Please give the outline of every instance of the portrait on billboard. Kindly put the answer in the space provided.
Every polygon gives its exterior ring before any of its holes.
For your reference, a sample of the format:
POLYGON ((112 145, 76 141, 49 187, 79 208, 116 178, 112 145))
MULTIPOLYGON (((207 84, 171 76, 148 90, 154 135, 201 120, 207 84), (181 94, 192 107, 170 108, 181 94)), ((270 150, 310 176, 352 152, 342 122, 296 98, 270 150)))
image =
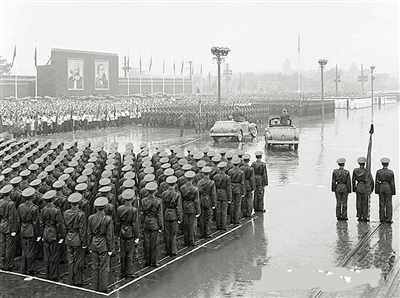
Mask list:
POLYGON ((83 59, 68 59, 68 90, 83 90, 83 71, 84 63, 83 59))
POLYGON ((95 60, 95 75, 96 73, 95 80, 95 89, 97 89, 108 90, 109 88, 109 80, 108 82, 109 74, 109 61, 107 60, 95 60))

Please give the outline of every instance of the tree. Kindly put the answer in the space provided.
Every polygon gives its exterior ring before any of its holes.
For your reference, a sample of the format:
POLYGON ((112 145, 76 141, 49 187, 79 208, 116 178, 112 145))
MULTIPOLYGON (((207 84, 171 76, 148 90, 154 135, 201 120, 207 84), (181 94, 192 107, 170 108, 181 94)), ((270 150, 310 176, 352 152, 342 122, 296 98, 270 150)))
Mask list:
POLYGON ((0 76, 7 75, 9 75, 11 71, 11 67, 12 67, 11 63, 8 63, 6 59, 3 59, 1 55, 0 56, 0 76))

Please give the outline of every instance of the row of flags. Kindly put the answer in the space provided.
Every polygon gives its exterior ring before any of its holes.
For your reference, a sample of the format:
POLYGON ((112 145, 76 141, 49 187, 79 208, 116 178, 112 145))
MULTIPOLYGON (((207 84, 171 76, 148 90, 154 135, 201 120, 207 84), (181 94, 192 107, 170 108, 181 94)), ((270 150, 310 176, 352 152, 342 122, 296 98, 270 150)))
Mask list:
MULTIPOLYGON (((140 56, 139 61, 139 72, 141 73, 143 72, 142 65, 142 60, 140 56)), ((151 73, 152 67, 152 55, 150 58, 148 73, 151 73)), ((182 59, 181 70, 181 75, 183 75, 184 69, 184 59, 182 59)), ((173 65, 173 71, 175 75, 176 73, 176 66, 175 59, 173 65)), ((127 66, 126 64, 129 73, 130 67, 129 56, 127 60, 127 66)), ((163 72, 162 72, 164 75, 165 71, 165 60, 163 60, 163 72)), ((200 68, 200 72, 202 75, 202 62, 200 68)))
MULTIPOLYGON (((15 60, 17 52, 16 47, 16 46, 15 44, 13 56, 11 64, 11 68, 13 67, 15 60)), ((37 66, 37 48, 35 45, 34 60, 34 64, 36 68, 37 66)))

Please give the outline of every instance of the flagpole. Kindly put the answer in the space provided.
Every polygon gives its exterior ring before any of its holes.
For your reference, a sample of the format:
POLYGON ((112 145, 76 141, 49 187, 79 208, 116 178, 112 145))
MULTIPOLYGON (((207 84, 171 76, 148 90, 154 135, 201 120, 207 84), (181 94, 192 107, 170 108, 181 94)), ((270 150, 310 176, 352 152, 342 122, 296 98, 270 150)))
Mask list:
MULTIPOLYGON (((14 72, 15 80, 15 96, 16 100, 18 98, 18 94, 17 79, 17 75, 16 71, 14 72)), ((16 59, 16 40, 15 38, 15 42, 14 57, 13 67, 15 70, 16 59)))
POLYGON ((185 92, 184 79, 183 69, 184 67, 184 60, 183 58, 182 63, 181 72, 183 85, 181 86, 183 87, 182 90, 182 94, 186 93, 185 92))
POLYGON ((174 69, 173 84, 173 94, 175 94, 175 54, 174 56, 174 63, 173 67, 174 69))
POLYGON ((35 43, 35 67, 36 71, 35 82, 35 98, 37 98, 38 94, 38 82, 37 77, 38 79, 37 66, 37 41, 35 41, 36 45, 35 43))
POLYGON ((140 73, 139 88, 139 94, 142 94, 142 90, 141 77, 141 51, 140 53, 140 73))
POLYGON ((201 70, 200 74, 201 88, 200 93, 202 94, 203 93, 202 88, 203 88, 202 75, 202 62, 201 65, 201 70))
POLYGON ((127 67, 128 75, 128 81, 127 79, 128 85, 128 89, 127 87, 128 93, 128 97, 130 93, 130 84, 129 75, 130 77, 129 72, 129 47, 128 49, 128 65, 125 67, 127 67))
POLYGON ((298 36, 298 92, 300 95, 301 91, 301 84, 300 67, 300 57, 301 59, 300 54, 300 33, 298 36))
POLYGON ((165 83, 164 79, 165 75, 165 57, 163 52, 163 85, 162 89, 163 91, 163 95, 165 92, 165 83))
POLYGON ((151 94, 153 94, 153 82, 151 70, 152 66, 152 54, 151 52, 151 57, 150 61, 149 70, 151 81, 151 94))

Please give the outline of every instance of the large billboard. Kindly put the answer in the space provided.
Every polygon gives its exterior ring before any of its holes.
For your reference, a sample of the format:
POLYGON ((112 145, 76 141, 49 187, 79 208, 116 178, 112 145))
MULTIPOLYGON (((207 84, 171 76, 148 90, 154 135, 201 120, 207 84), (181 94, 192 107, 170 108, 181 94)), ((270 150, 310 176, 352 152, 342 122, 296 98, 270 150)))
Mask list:
POLYGON ((109 75, 109 61, 107 60, 95 60, 95 69, 96 73, 95 82, 95 89, 98 90, 109 90, 109 79, 108 81, 109 75))
POLYGON ((82 59, 68 59, 68 80, 67 87, 68 85, 68 90, 83 90, 84 84, 83 73, 84 75, 84 60, 82 59))

